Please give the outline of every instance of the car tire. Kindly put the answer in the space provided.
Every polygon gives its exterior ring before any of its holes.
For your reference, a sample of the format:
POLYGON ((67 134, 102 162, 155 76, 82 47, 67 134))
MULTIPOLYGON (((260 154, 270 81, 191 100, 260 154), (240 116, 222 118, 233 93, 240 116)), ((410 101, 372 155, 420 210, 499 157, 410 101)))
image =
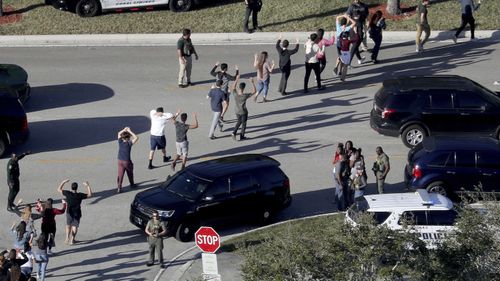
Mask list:
POLYGON ((427 135, 427 134, 423 127, 419 125, 410 125, 405 129, 401 135, 402 140, 405 146, 412 148, 420 143, 424 140, 427 135))
POLYGON ((193 0, 170 0, 169 3, 169 7, 171 11, 176 12, 186 12, 190 10, 192 8, 193 4, 193 0))
POLYGON ((0 139, 0 157, 5 153, 6 147, 6 143, 1 137, 0 139))
POLYGON ((436 181, 428 185, 427 188, 426 188, 429 193, 436 193, 440 194, 444 196, 448 196, 450 195, 447 187, 444 182, 440 181, 436 181))
POLYGON ((98 0, 80 0, 76 5, 75 10, 76 14, 80 16, 81 17, 91 17, 95 16, 99 14, 101 10, 101 8, 100 4, 98 0))
POLYGON ((184 221, 186 222, 181 222, 178 227, 176 232, 176 236, 175 236, 178 241, 185 242, 189 242, 193 240, 195 232, 198 230, 199 226, 196 222, 192 221, 184 221))

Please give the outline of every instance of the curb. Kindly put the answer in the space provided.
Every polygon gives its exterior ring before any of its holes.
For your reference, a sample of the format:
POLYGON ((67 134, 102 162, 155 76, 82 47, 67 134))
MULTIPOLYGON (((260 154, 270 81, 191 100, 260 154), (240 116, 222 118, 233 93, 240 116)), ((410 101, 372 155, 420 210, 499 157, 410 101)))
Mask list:
MULTIPOLYGON (((235 238, 265 229, 277 226, 282 224, 304 220, 318 217, 327 216, 342 215, 346 212, 332 212, 328 213, 314 215, 283 221, 257 228, 253 229, 240 233, 227 236, 221 237, 221 244, 235 238)), ((178 269, 170 275, 169 281, 179 281, 189 269, 196 260, 190 260, 184 264, 178 269)), ((173 258, 167 263, 172 264, 177 260, 190 253, 193 256, 201 256, 201 252, 196 245, 187 249, 173 258)), ((153 281, 166 280, 161 278, 165 270, 160 270, 153 281)))
MULTIPOLYGON (((52 47, 75 46, 164 46, 175 45, 181 34, 82 34, 80 35, 36 35, 14 36, 0 36, 0 47, 52 47)), ((195 45, 256 45, 275 44, 278 38, 280 33, 276 32, 258 32, 253 34, 241 33, 193 33, 192 38, 195 45)), ((415 38, 415 32, 387 31, 384 34, 384 42, 398 42, 413 41, 415 38)), ((476 31, 476 38, 487 41, 500 41, 500 30, 476 31)), ((432 31, 430 40, 436 41, 451 40, 455 31, 432 31)), ((282 32, 283 38, 288 38, 292 42, 298 37, 303 43, 311 32, 282 32)), ((466 38, 470 37, 469 32, 461 33, 466 38)), ((469 40, 462 37, 458 40, 469 40)))

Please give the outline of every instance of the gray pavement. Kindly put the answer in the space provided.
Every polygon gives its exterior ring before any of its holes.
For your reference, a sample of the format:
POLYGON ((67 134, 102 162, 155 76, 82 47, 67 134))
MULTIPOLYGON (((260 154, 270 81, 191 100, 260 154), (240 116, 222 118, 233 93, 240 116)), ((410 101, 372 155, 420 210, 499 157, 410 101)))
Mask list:
MULTIPOLYGON (((193 79, 195 86, 180 90, 176 85, 177 61, 174 46, 115 47, 91 46, 83 47, 23 48, 5 47, 0 52, 0 63, 16 63, 27 69, 33 89, 32 99, 26 105, 31 133, 30 141, 14 150, 19 152, 31 149, 34 153, 21 161, 21 197, 27 201, 50 197, 60 200, 55 188, 65 178, 79 182, 89 179, 96 196, 84 202, 79 244, 71 247, 63 244, 64 217, 58 217, 57 249, 49 264, 49 280, 163 280, 197 274, 196 262, 182 268, 197 252, 180 255, 195 243, 181 243, 171 238, 165 240, 164 256, 173 262, 166 271, 145 266, 147 250, 144 234, 128 222, 129 204, 137 192, 161 182, 173 172, 156 157, 155 164, 161 166, 151 171, 146 169, 147 163, 149 121, 147 115, 150 109, 162 106, 170 112, 180 108, 189 113, 197 111, 200 119, 200 128, 189 132, 191 163, 214 157, 246 152, 263 153, 276 158, 291 180, 293 204, 278 216, 278 221, 335 211, 331 201, 331 159, 335 143, 351 139, 356 147, 362 147, 368 163, 374 160, 374 148, 380 144, 391 158, 391 171, 388 176, 388 192, 402 189, 402 172, 407 151, 399 139, 379 135, 369 128, 368 118, 373 96, 382 80, 398 75, 458 74, 466 76, 494 90, 493 81, 498 80, 499 42, 490 40, 453 44, 449 41, 430 41, 424 53, 416 54, 411 40, 397 43, 385 42, 380 54, 381 65, 368 63, 358 66, 355 61, 346 83, 341 83, 331 72, 335 52, 333 48, 327 49, 328 64, 323 76, 326 90, 321 92, 314 91, 310 80, 311 91, 307 96, 301 93, 304 72, 302 51, 293 58, 293 70, 289 86, 290 95, 282 98, 276 91, 279 74, 271 75, 270 103, 250 103, 249 141, 233 142, 227 130, 217 134, 222 137, 212 142, 207 137, 211 115, 206 95, 213 79, 208 73, 215 60, 228 62, 232 73, 234 64, 238 64, 244 79, 255 75, 252 63, 254 53, 267 49, 271 59, 277 60, 274 48, 268 45, 250 45, 198 46, 200 60, 194 62, 193 79), (137 191, 126 188, 124 193, 115 194, 116 159, 116 132, 127 125, 139 134, 140 140, 133 150, 136 180, 140 185, 137 191)), ((0 209, 0 223, 4 226, 0 233, 0 246, 9 248, 12 241, 6 228, 18 217, 0 209)), ((219 230, 223 237, 256 228, 252 225, 240 225, 219 230)), ((235 274, 223 280, 232 280, 239 269, 225 265, 234 258, 221 256, 219 261, 225 271, 235 274)), ((168 151, 173 152, 173 129, 167 127, 168 151)), ((369 177, 370 191, 374 192, 373 177, 369 177)), ((0 182, 6 183, 5 172, 1 172, 0 182)), ((6 202, 6 192, 0 194, 0 201, 6 202)), ((5 167, 7 158, 0 160, 0 167, 5 167)))

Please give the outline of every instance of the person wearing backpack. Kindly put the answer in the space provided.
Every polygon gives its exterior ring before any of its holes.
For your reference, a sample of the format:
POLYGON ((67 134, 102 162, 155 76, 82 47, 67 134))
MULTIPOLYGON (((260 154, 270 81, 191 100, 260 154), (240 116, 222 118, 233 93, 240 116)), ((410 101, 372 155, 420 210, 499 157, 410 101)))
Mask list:
POLYGON ((336 36, 335 34, 337 48, 337 52, 338 56, 336 62, 336 64, 333 70, 334 74, 340 76, 339 68, 341 63, 340 56, 341 58, 341 49, 340 40, 342 33, 347 32, 349 32, 355 25, 355 23, 349 16, 345 15, 340 15, 336 17, 336 36))
POLYGON ((345 31, 341 33, 341 37, 339 42, 341 51, 340 60, 340 69, 339 71, 340 75, 340 79, 343 83, 347 74, 347 70, 352 58, 351 55, 350 49, 352 44, 359 41, 359 38, 357 33, 357 29, 353 29, 354 31, 353 33, 345 31))

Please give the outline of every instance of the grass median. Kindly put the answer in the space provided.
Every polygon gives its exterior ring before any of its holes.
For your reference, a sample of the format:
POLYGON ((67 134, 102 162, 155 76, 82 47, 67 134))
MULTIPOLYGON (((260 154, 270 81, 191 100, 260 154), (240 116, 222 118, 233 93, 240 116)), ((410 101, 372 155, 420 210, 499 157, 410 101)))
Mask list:
MULTIPOLYGON (((60 11, 43 4, 43 0, 4 0, 3 5, 8 17, 16 16, 16 20, 0 22, 0 35, 80 34, 161 33, 180 33, 183 28, 188 28, 197 33, 220 32, 241 32, 244 13, 244 5, 243 0, 211 0, 189 12, 181 13, 174 13, 166 8, 150 11, 122 12, 108 12, 94 18, 82 18, 73 13, 60 11)), ((334 28, 335 16, 346 11, 351 0, 311 0, 307 1, 287 0, 265 0, 262 11, 259 15, 259 23, 263 26, 264 30, 269 32, 286 31, 313 31, 320 27, 329 30, 334 28)), ((437 0, 431 2, 428 19, 433 30, 450 30, 458 27, 460 23, 460 4, 458 0, 437 0)), ((481 7, 476 14, 477 29, 492 30, 500 29, 500 18, 497 14, 500 10, 500 0, 483 0, 481 7)), ((396 19, 388 19, 388 30, 415 30, 415 7, 418 0, 400 0, 406 14, 396 19)), ((385 0, 366 0, 373 10, 384 9, 385 0)))

